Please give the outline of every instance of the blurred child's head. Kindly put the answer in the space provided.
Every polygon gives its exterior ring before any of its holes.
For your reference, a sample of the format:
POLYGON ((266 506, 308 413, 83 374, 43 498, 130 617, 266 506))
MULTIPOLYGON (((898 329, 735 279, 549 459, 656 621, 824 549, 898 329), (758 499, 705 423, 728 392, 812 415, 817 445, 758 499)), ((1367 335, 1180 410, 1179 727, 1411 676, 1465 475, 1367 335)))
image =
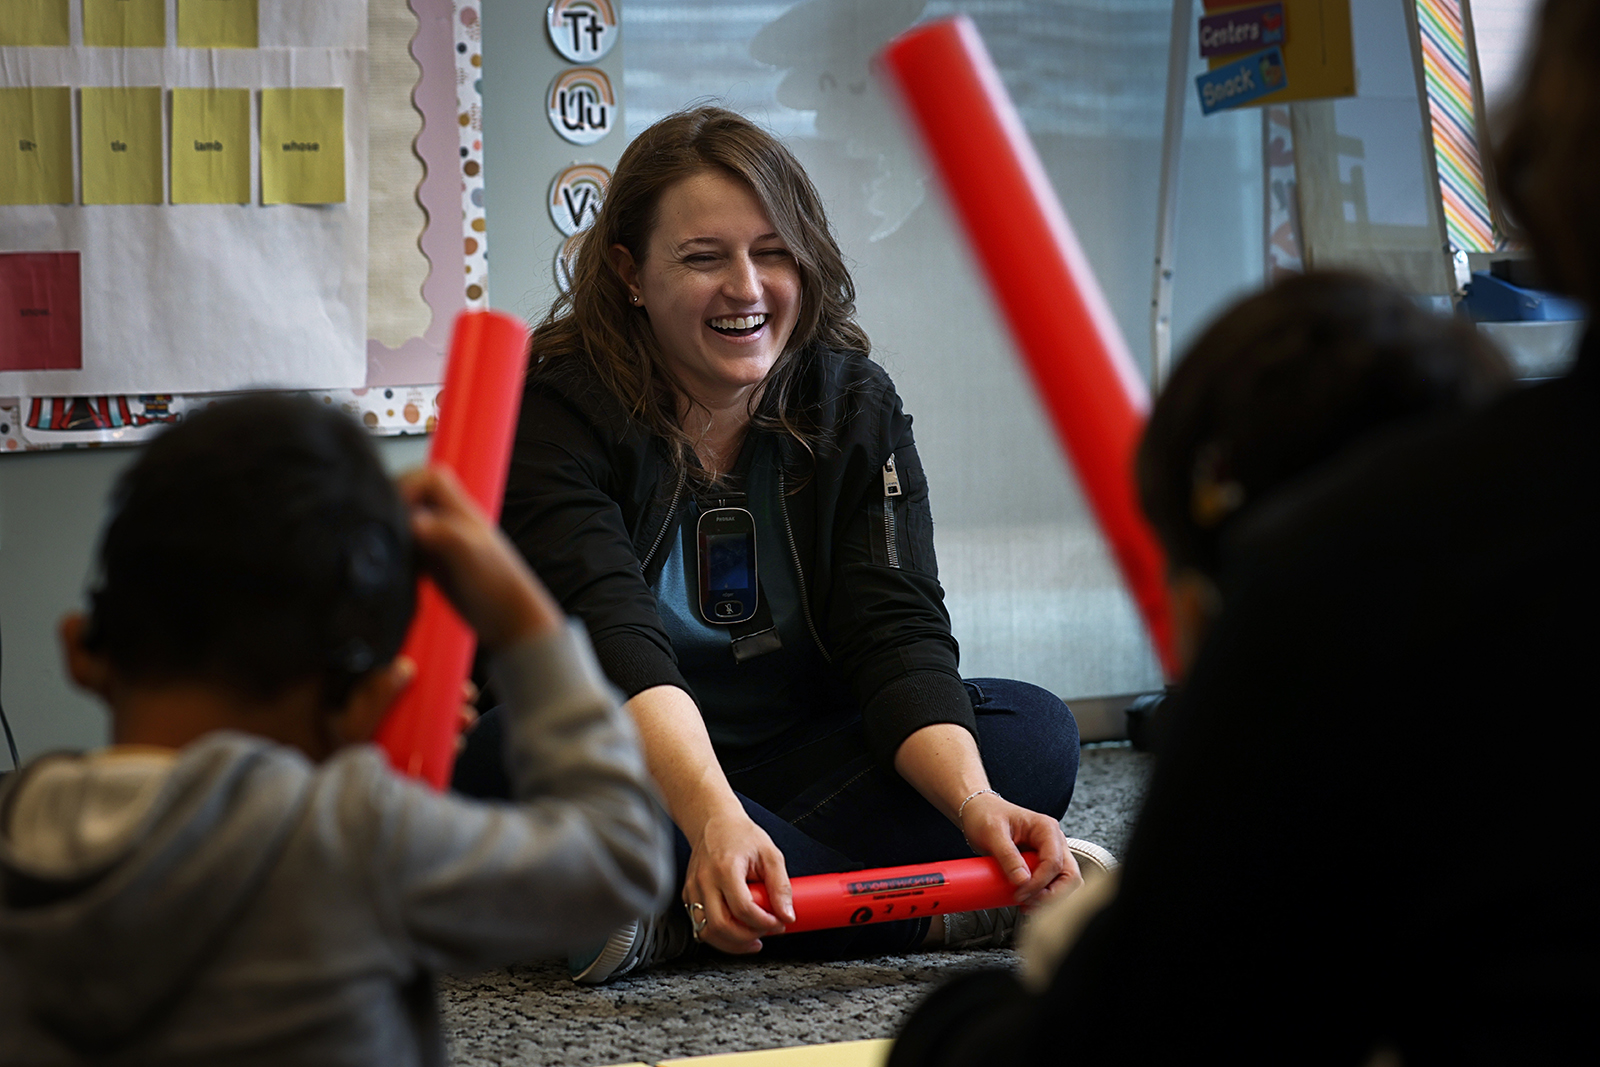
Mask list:
POLYGON ((1600 35, 1600 4, 1592 0, 1546 0, 1529 48, 1523 58, 1522 82, 1507 110, 1506 132, 1496 153, 1496 178, 1515 222, 1522 227, 1540 265, 1544 284, 1586 301, 1591 315, 1600 309, 1600 271, 1594 252, 1600 241, 1600 202, 1594 194, 1594 176, 1600 169, 1600 35))
POLYGON ((199 682, 256 704, 273 701, 291 687, 311 684, 327 709, 341 708, 361 678, 394 660, 412 614, 415 593, 411 541, 405 510, 363 430, 343 413, 305 397, 258 395, 209 407, 159 436, 122 476, 113 493, 80 646, 127 683, 153 686, 199 682))
MULTIPOLYGON (((1155 404, 1135 461, 1142 506, 1167 552, 1175 587, 1173 599, 1214 597, 1223 533, 1239 514, 1286 483, 1320 465, 1372 430, 1422 415, 1469 407, 1493 397, 1511 381, 1504 359, 1468 323, 1423 311, 1410 297, 1384 283, 1354 273, 1316 272, 1290 279, 1238 303, 1216 320, 1187 352, 1155 404)), ((1176 624, 1194 628, 1214 606, 1175 603, 1176 624)))

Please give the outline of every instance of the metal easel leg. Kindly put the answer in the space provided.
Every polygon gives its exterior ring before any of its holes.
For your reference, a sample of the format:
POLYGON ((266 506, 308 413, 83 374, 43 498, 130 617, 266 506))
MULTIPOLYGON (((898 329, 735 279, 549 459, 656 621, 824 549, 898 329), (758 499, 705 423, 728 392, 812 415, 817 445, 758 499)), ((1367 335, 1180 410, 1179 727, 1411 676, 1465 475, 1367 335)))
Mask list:
POLYGON ((1170 374, 1172 336, 1171 317, 1179 175, 1184 115, 1188 85, 1189 44, 1193 17, 1193 0, 1174 0, 1169 55, 1162 147, 1162 156, 1151 316, 1151 344, 1150 385, 1152 395, 1156 394, 1170 374))

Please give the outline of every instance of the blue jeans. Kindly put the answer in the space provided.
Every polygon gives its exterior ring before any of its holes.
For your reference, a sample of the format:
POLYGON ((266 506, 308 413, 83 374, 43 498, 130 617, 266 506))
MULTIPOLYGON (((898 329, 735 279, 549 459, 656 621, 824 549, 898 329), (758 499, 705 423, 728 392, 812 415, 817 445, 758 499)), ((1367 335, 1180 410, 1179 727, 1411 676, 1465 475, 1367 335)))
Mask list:
MULTIPOLYGON (((820 718, 750 750, 719 750, 719 760, 748 815, 769 834, 783 855, 790 877, 959 858, 972 854, 960 831, 890 768, 876 764, 868 752, 859 714, 820 718)), ((1059 697, 1028 683, 1002 679, 976 679, 965 682, 977 720, 980 753, 992 788, 1009 801, 1059 819, 1070 805, 1079 761, 1079 736, 1072 714, 1059 697)), ((914 948, 927 932, 927 918, 767 938, 764 954, 817 959, 886 954, 914 948)), ((474 796, 508 797, 510 788, 502 763, 503 731, 497 710, 489 712, 471 733, 457 763, 453 784, 457 790, 474 796)), ((681 831, 675 831, 678 885, 682 886, 691 846, 681 831)))
MULTIPOLYGON (((875 763, 868 753, 860 718, 853 715, 846 719, 810 724, 748 753, 720 753, 726 774, 749 816, 774 839, 791 877, 951 859, 972 855, 960 830, 892 770, 875 763)), ((1007 800, 1060 819, 1070 804, 1080 757, 1077 726, 1067 706, 1053 694, 1029 683, 1003 679, 976 679, 965 682, 976 714, 980 751, 991 786, 1007 800)), ((914 948, 927 932, 927 918, 767 939, 766 953, 804 958, 839 958, 890 953, 914 948)), ((683 833, 674 833, 681 887, 691 849, 683 833)))

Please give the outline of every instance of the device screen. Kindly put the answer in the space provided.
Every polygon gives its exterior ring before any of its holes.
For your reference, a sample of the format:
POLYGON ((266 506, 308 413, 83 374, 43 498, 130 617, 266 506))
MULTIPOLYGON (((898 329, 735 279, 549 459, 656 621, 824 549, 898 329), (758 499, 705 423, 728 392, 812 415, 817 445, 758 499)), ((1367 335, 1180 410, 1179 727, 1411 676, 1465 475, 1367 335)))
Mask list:
POLYGON ((744 509, 723 507, 702 514, 698 527, 700 615, 708 622, 721 625, 735 624, 753 617, 756 611, 757 591, 754 524, 752 516, 744 509))
POLYGON ((718 593, 744 592, 750 590, 749 536, 743 533, 710 535, 706 539, 706 546, 709 588, 718 593))

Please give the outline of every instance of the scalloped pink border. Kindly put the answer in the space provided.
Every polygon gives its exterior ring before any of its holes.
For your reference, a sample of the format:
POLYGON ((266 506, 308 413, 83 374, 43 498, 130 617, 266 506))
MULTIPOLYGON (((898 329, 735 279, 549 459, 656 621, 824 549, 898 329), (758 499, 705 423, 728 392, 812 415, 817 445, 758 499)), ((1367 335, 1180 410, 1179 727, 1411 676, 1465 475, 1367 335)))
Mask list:
POLYGON ((416 197, 429 218, 419 243, 431 266, 421 294, 434 315, 426 332, 394 349, 369 338, 367 387, 439 383, 450 329, 456 315, 468 305, 463 280, 463 235, 451 223, 459 206, 461 172, 457 88, 471 68, 467 55, 456 51, 457 5, 450 0, 409 0, 410 9, 418 16, 419 28, 409 48, 423 73, 411 96, 424 121, 414 146, 426 169, 416 197))

